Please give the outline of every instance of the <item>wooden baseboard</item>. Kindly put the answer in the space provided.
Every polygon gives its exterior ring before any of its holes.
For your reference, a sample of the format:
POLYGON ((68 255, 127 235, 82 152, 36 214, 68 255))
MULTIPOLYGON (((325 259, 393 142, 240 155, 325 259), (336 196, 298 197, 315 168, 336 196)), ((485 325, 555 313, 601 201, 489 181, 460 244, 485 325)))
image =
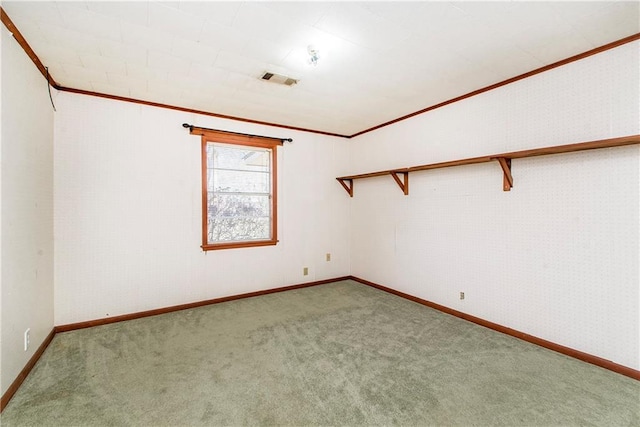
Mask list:
POLYGON ((22 370, 0 399, 0 412, 2 412, 18 389, 22 384, 35 365, 55 336, 55 328, 50 331, 50 332, 22 370))
POLYGON ((376 283, 350 275, 350 279, 358 282, 384 291, 457 317, 528 342, 586 362, 612 371, 640 381, 640 371, 613 362, 609 360, 551 342, 516 330, 482 319, 432 302, 376 283))
POLYGON ((190 303, 133 313, 88 321, 57 326, 54 328, 56 333, 64 332, 108 324, 118 322, 136 319, 163 314, 176 311, 188 309, 230 301, 258 296, 291 290, 303 288, 350 279, 350 275, 341 277, 299 284, 282 287, 247 293, 218 298, 190 303))
POLYGON ((523 340, 557 352, 612 371, 640 381, 640 371, 615 363, 611 361, 554 343, 495 323, 440 305, 406 293, 353 276, 340 277, 242 294, 190 303, 163 308, 107 318, 58 326, 54 327, 17 377, 0 399, 0 412, 2 412, 35 365, 53 339, 56 333, 69 331, 156 315, 230 301, 330 283, 349 279, 395 295, 491 329, 523 340))

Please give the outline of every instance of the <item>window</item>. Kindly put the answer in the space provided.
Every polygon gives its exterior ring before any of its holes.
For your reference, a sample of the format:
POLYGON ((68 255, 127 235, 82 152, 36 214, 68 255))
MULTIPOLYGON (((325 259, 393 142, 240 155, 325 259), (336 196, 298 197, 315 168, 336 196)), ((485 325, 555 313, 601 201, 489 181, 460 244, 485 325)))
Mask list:
POLYGON ((277 146, 282 144, 281 140, 215 131, 198 131, 194 129, 191 133, 201 133, 202 140, 202 250, 208 250, 273 245, 277 244, 277 146))

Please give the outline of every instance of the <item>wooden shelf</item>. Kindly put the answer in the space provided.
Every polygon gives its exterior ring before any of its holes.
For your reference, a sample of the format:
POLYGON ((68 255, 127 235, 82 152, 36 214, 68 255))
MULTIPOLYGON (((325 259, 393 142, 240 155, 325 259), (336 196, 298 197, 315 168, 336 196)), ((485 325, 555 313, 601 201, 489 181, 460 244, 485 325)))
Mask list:
POLYGON ((640 143, 640 135, 633 135, 623 137, 570 144, 539 148, 471 158, 415 166, 340 177, 335 178, 353 198, 354 180, 383 176, 391 176, 406 196, 409 194, 409 173, 434 169, 490 162, 496 161, 501 167, 503 174, 503 191, 509 191, 513 186, 513 178, 511 172, 511 159, 517 159, 547 155, 559 154, 597 149, 617 147, 638 144, 640 143))

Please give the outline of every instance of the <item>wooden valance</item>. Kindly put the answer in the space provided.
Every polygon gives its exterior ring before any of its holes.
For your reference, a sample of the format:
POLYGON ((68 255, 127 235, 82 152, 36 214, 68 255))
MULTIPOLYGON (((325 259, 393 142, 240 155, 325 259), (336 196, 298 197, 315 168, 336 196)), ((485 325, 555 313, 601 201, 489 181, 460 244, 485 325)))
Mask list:
POLYGON ((248 142, 259 143, 255 145, 264 145, 268 146, 283 145, 284 141, 292 142, 292 138, 280 138, 263 136, 243 133, 220 130, 200 127, 195 126, 184 123, 182 126, 189 129, 191 135, 199 135, 211 141, 225 143, 242 144, 248 142))

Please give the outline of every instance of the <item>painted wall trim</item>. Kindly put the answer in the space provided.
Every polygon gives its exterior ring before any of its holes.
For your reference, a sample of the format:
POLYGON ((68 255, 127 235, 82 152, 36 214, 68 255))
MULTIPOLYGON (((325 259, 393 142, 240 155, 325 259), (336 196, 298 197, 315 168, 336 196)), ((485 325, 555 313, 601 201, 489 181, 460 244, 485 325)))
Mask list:
POLYGON ((0 413, 1 413, 27 377, 42 355, 53 339, 56 333, 55 328, 53 328, 19 374, 0 399, 0 413))
POLYGON ((358 282, 409 300, 482 326, 551 350, 576 359, 604 368, 634 379, 640 381, 640 371, 613 362, 609 360, 542 339, 468 314, 450 308, 379 284, 350 275, 350 279, 358 282))
MULTIPOLYGON (((148 101, 72 88, 59 85, 49 73, 49 80, 52 86, 61 91, 99 97, 186 112, 249 123, 264 125, 306 132, 350 139, 361 135, 436 109, 509 84, 588 57, 620 46, 640 39, 640 32, 590 50, 516 76, 473 91, 428 107, 423 109, 350 135, 344 135, 323 131, 267 122, 215 113, 148 101)), ((2 7, 0 7, 1 20, 46 79, 47 75, 45 67, 6 13, 2 7)))

